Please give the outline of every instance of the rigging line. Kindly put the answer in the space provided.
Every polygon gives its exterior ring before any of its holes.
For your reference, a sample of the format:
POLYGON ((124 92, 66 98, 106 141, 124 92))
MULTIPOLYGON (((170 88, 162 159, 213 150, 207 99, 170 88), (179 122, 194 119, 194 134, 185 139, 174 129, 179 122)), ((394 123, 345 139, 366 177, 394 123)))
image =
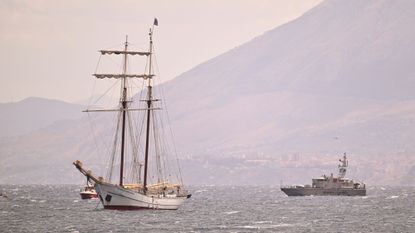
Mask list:
POLYGON ((102 56, 102 53, 99 57, 98 61, 96 65, 94 73, 95 72, 96 73, 98 69, 102 56))
MULTIPOLYGON (((134 93, 136 94, 131 94, 130 99, 132 107, 133 106, 138 106, 137 107, 139 110, 140 108, 140 98, 137 101, 137 97, 139 93, 140 95, 138 96, 141 97, 140 88, 136 83, 136 80, 130 80, 131 85, 129 87, 129 91, 130 93, 134 93), (138 103, 135 105, 134 104, 134 103, 138 103), (135 88, 137 89, 134 89, 135 88)), ((142 107, 145 108, 147 107, 142 107)))
MULTIPOLYGON (((132 97, 131 98, 132 103, 136 103, 136 108, 140 109, 143 108, 148 108, 143 106, 142 107, 141 101, 140 101, 142 97, 143 93, 144 85, 144 81, 142 81, 142 83, 141 87, 139 87, 136 80, 131 80, 133 85, 130 85, 132 86, 134 85, 137 89, 137 90, 141 90, 136 92, 138 93, 136 94, 132 97), (137 98, 138 95, 138 100, 137 98)), ((137 118, 141 117, 139 116, 141 115, 137 115, 137 118)))
POLYGON ((117 60, 109 56, 107 57, 108 61, 110 61, 114 66, 121 67, 122 67, 122 63, 118 62, 120 61, 115 61, 117 60))
MULTIPOLYGON (((99 66, 99 65, 102 55, 100 55, 97 63, 95 69, 95 73, 96 73, 99 66)), ((94 83, 93 85, 92 92, 90 93, 94 93, 95 91, 95 89, 97 81, 98 80, 94 79, 94 83)), ((91 105, 92 99, 93 96, 91 94, 88 104, 89 107, 91 105)))
POLYGON ((135 126, 135 127, 139 133, 139 134, 135 136, 139 136, 137 138, 138 141, 141 140, 141 136, 143 131, 144 131, 144 123, 145 119, 144 115, 138 115, 137 113, 137 120, 135 126))
MULTIPOLYGON (((138 133, 137 143, 138 142, 142 140, 142 135, 144 135, 145 122, 145 118, 143 113, 142 115, 137 114, 137 129, 139 129, 138 131, 139 135, 138 133), (141 115, 141 119, 140 117, 141 115), (140 123, 141 121, 141 125, 140 123)), ((145 83, 143 80, 142 83, 142 89, 140 93, 140 101, 144 93, 145 83)), ((145 105, 144 102, 139 101, 139 107, 145 105)), ((141 168, 140 167, 139 174, 139 179, 141 182, 141 176, 142 176, 141 172, 141 168)), ((141 152, 144 156, 144 148, 141 148, 141 152)), ((138 149, 140 149, 139 147, 138 149)))
MULTIPOLYGON (((117 79, 117 82, 116 82, 107 89, 104 93, 104 94, 101 95, 92 105, 94 105, 98 103, 100 99, 104 97, 103 96, 107 94, 109 91, 110 90, 117 84, 118 84, 119 79, 118 81, 117 79)), ((99 57, 94 73, 97 73, 99 66, 99 65, 101 61, 102 55, 102 53, 99 57)), ((89 106, 91 106, 92 99, 93 96, 91 95, 88 105, 89 106)), ((96 83, 96 78, 95 80, 93 90, 92 94, 93 92, 94 94, 96 83)))
POLYGON ((157 128, 158 132, 158 138, 160 150, 161 151, 160 154, 162 170, 163 179, 167 179, 167 174, 169 174, 171 172, 169 167, 167 166, 168 162, 167 160, 168 158, 168 153, 167 151, 168 143, 166 143, 165 133, 164 129, 163 116, 162 114, 157 114, 156 116, 157 120, 157 124, 160 126, 157 128))
POLYGON ((114 84, 109 87, 97 100, 93 103, 93 105, 97 104, 109 91, 113 89, 111 88, 114 88, 115 85, 119 83, 117 82, 120 82, 120 80, 116 80, 118 81, 114 82, 114 84))
POLYGON ((137 92, 133 97, 133 99, 136 99, 135 96, 136 98, 138 93, 139 95, 138 103, 141 100, 144 88, 145 82, 145 80, 135 80, 131 80, 133 85, 131 85, 131 87, 132 89, 134 85, 137 90, 137 92), (139 82, 140 82, 141 81, 141 87, 136 83, 139 82))
MULTIPOLYGON (((163 135, 164 135, 162 139, 163 140, 163 144, 165 147, 166 155, 167 155, 168 152, 170 155, 171 148, 170 150, 170 145, 169 141, 166 136, 166 133, 164 120, 165 116, 164 115, 160 115, 160 122, 163 135)), ((169 175, 171 175, 172 171, 171 169, 167 170, 165 166, 165 171, 168 171, 169 175)), ((166 165, 167 163, 167 156, 164 156, 166 157, 163 157, 165 160, 164 164, 166 165)))
MULTIPOLYGON (((98 147, 98 143, 96 142, 97 138, 96 127, 97 129, 96 124, 91 121, 90 124, 91 122, 91 130, 93 134, 94 140, 97 147, 98 147)), ((106 149, 103 150, 105 150, 104 154, 109 154, 109 147, 106 145, 104 143, 102 147, 106 149)), ((106 163, 101 163, 101 166, 104 166, 103 168, 105 168, 102 170, 106 170, 108 169, 104 167, 106 166, 105 165, 109 166, 108 165, 110 162, 108 159, 106 163)), ((98 153, 101 153, 99 149, 97 148, 98 153)), ((92 118, 91 115, 90 116, 88 112, 89 118, 92 118)))
MULTIPOLYGON (((155 65, 157 72, 157 74, 161 75, 160 71, 159 70, 158 61, 157 63, 157 58, 155 50, 155 46, 153 44, 153 58, 154 56, 153 62, 154 60, 153 64, 155 65)), ((161 82, 161 77, 160 80, 161 82)))
POLYGON ((161 156, 163 169, 165 179, 167 175, 171 176, 172 168, 166 165, 170 164, 172 164, 168 162, 169 160, 170 149, 168 137, 167 139, 166 134, 164 119, 165 118, 163 112, 160 112, 160 114, 157 114, 157 123, 160 127, 158 129, 159 133, 158 134, 159 139, 159 143, 161 150, 161 156))
POLYGON ((130 173, 129 169, 132 167, 128 165, 131 164, 128 162, 129 160, 132 148, 130 144, 129 142, 128 144, 128 139, 131 135, 129 131, 128 120, 128 112, 126 112, 125 117, 125 131, 124 151, 124 163, 123 182, 124 184, 129 182, 128 178, 129 178, 131 174, 130 173))
POLYGON ((158 129, 159 132, 158 135, 160 143, 159 144, 161 151, 161 155, 163 170, 166 173, 163 175, 169 174, 172 172, 166 167, 167 163, 167 161, 168 143, 165 137, 165 132, 164 128, 163 115, 161 114, 157 114, 157 116, 156 116, 158 124, 160 124, 160 126, 158 129))
POLYGON ((149 74, 150 74, 150 64, 148 63, 150 63, 149 59, 150 61, 150 57, 149 55, 147 60, 146 58, 146 63, 144 67, 144 74, 147 73, 147 69, 149 74))
MULTIPOLYGON (((127 125, 127 129, 128 136, 126 137, 130 138, 130 146, 131 148, 127 148, 128 144, 126 144, 126 150, 124 151, 130 151, 127 149, 131 149, 130 150, 132 154, 130 155, 132 163, 128 163, 126 164, 130 164, 126 170, 126 177, 130 177, 131 178, 131 182, 134 183, 135 166, 136 162, 136 143, 134 143, 134 137, 135 137, 132 125, 133 124, 131 115, 130 111, 126 113, 127 125)), ((127 79, 126 81, 126 88, 128 89, 127 94, 128 92, 127 100, 129 100, 132 98, 129 94, 129 93, 133 93, 130 82, 129 83, 127 79)), ((125 161, 128 161, 128 154, 126 154, 125 159, 125 161)))
POLYGON ((144 51, 146 50, 142 48, 148 46, 148 41, 139 41, 133 42, 133 43, 129 41, 128 43, 130 50, 132 47, 132 50, 139 51, 144 51), (141 46, 143 47, 138 47, 141 46))
MULTIPOLYGON (((131 143, 133 147, 133 156, 132 156, 134 164, 133 164, 129 167, 129 171, 132 173, 133 177, 137 175, 138 173, 138 181, 141 181, 141 172, 139 154, 140 149, 140 145, 139 141, 141 137, 143 130, 144 121, 144 117, 140 118, 141 114, 135 114, 137 115, 137 119, 136 121, 134 117, 131 116, 135 116, 132 113, 128 112, 128 126, 130 134, 131 143), (140 123, 141 121, 141 128, 139 127, 140 123), (134 132, 138 132, 138 136, 137 138, 137 133, 134 132), (139 165, 137 169, 137 164, 139 165), (139 171, 135 171, 133 170, 138 170, 139 171), (133 130, 136 129, 138 130, 133 130)), ((131 83, 138 87, 136 83, 133 80, 131 83)), ((141 90, 143 90, 144 86, 144 81, 142 81, 143 85, 142 84, 141 90)), ((132 90, 132 84, 127 87, 131 90, 132 90)), ((140 108, 140 101, 137 101, 138 105, 138 108, 140 108)), ((144 93, 140 92, 140 96, 144 93)))
POLYGON ((164 134, 165 136, 164 129, 162 118, 162 112, 158 112, 153 114, 155 119, 153 121, 157 124, 156 129, 157 136, 159 151, 160 151, 159 154, 161 156, 162 162, 161 160, 161 165, 163 165, 163 171, 167 171, 166 166, 165 168, 166 163, 165 158, 167 156, 162 156, 164 155, 166 151, 165 144, 166 144, 164 134))
POLYGON ((157 55, 155 51, 155 48, 153 48, 154 57, 153 61, 154 61, 153 63, 155 67, 155 71, 156 70, 158 75, 157 77, 159 78, 154 81, 158 81, 157 86, 159 86, 163 84, 164 82, 163 83, 163 78, 159 68, 157 57, 157 55))
POLYGON ((171 122, 169 112, 167 106, 167 102, 165 96, 164 85, 159 85, 160 92, 163 100, 162 106, 165 110, 166 115, 168 123, 170 133, 172 140, 172 144, 177 165, 179 174, 179 181, 184 188, 184 184, 183 182, 181 168, 179 160, 176 146, 174 140, 174 136, 173 131, 171 126, 171 122))
POLYGON ((107 153, 110 154, 110 155, 107 160, 107 180, 110 181, 111 181, 112 177, 112 171, 114 167, 115 155, 117 151, 118 134, 119 130, 120 118, 120 114, 121 112, 116 113, 118 114, 112 114, 112 120, 109 122, 117 122, 117 124, 108 132, 114 132, 113 136, 112 137, 113 143, 111 153, 107 153))
POLYGON ((153 125, 153 134, 155 153, 156 163, 156 167, 158 182, 159 183, 161 182, 160 178, 162 178, 161 168, 160 159, 159 142, 158 143, 157 132, 156 123, 154 113, 153 111, 153 114, 151 114, 153 125))
MULTIPOLYGON (((131 174, 132 180, 133 181, 134 181, 136 177, 134 177, 138 174, 136 170, 137 170, 137 164, 139 163, 138 158, 138 144, 136 143, 134 130, 133 129, 133 120, 129 111, 127 114, 127 121, 131 143, 132 154, 131 159, 132 157, 132 164, 129 169, 131 174)), ((138 176, 137 179, 138 181, 138 176)))
MULTIPOLYGON (((140 163, 139 156, 140 144, 138 140, 139 140, 141 133, 141 131, 139 131, 139 126, 138 128, 139 122, 138 124, 139 120, 138 118, 137 121, 131 115, 133 114, 129 112, 130 128, 131 133, 132 131, 132 143, 134 146, 135 151, 134 158, 136 162, 137 163, 135 164, 140 163), (138 133, 139 135, 136 134, 138 133), (134 130, 135 129, 137 130, 134 130)), ((139 118, 139 114, 138 117, 139 118)))
POLYGON ((167 179, 167 174, 171 173, 170 172, 169 168, 166 166, 168 165, 167 160, 168 157, 166 152, 165 136, 165 135, 162 124, 163 124, 162 120, 161 119, 161 114, 157 116, 159 117, 158 123, 160 126, 158 130, 159 131, 158 135, 159 139, 159 144, 161 152, 160 154, 161 158, 161 163, 162 167, 163 177, 165 179, 167 179))
MULTIPOLYGON (((164 85, 160 84, 162 83, 160 82, 158 86, 159 86, 160 91, 163 101, 162 105, 165 110, 167 118, 167 122, 169 127, 170 134, 172 139, 172 144, 174 152, 173 152, 176 159, 177 166, 179 174, 178 180, 184 188, 184 184, 183 182, 181 168, 179 160, 176 146, 174 140, 174 135, 172 130, 170 117, 167 106, 167 102, 165 96, 164 85)), ((161 81, 162 77, 160 73, 156 55, 155 48, 153 48, 154 58, 154 63, 156 67, 157 73, 159 73, 159 77, 160 81, 161 81)))
POLYGON ((99 200, 95 208, 96 211, 101 202, 99 200))
POLYGON ((117 122, 116 129, 114 135, 113 149, 110 157, 109 164, 109 169, 107 174, 108 180, 109 181, 111 181, 112 177, 113 170, 114 166, 115 156, 117 149, 118 135, 121 122, 121 116, 122 112, 120 110, 117 115, 117 122))
MULTIPOLYGON (((158 75, 159 73, 158 79, 155 79, 156 85, 159 87, 162 85, 162 76, 160 75, 161 73, 159 69, 158 62, 156 55, 155 48, 153 48, 154 58, 154 62, 158 75)), ((170 151, 170 147, 167 139, 163 137, 163 138, 160 139, 164 142, 161 143, 167 147, 163 149, 167 152, 170 151)), ((161 124, 161 126, 163 135, 166 135, 164 127, 164 123, 163 118, 164 118, 161 114, 159 119, 161 124)), ((164 161, 163 166, 164 164, 164 170, 167 171, 166 166, 167 160, 167 156, 165 156, 163 157, 164 161)), ((163 96, 165 95, 161 95, 164 102, 167 99, 163 96)), ((160 94, 159 88, 156 89, 160 94)), ((169 169, 168 173, 171 173, 171 170, 169 169)), ((166 111, 167 113, 167 108, 166 111)), ((178 181, 180 180, 179 178, 178 181)))
POLYGON ((104 48, 103 50, 109 50, 113 48, 118 48, 124 46, 124 42, 122 43, 118 43, 109 47, 104 48))
MULTIPOLYGON (((98 153, 99 153, 99 148, 100 148, 97 141, 97 138, 94 126, 94 121, 91 120, 92 116, 88 113, 88 120, 92 134, 92 137, 94 141, 95 146, 98 153)), ((109 148, 105 147, 103 147, 107 149, 109 148)))
POLYGON ((134 93, 136 94, 132 94, 130 98, 131 104, 131 105, 135 106, 134 103, 138 101, 137 100, 136 98, 138 93, 138 88, 136 87, 138 87, 135 82, 136 81, 131 81, 130 92, 130 93, 134 93))

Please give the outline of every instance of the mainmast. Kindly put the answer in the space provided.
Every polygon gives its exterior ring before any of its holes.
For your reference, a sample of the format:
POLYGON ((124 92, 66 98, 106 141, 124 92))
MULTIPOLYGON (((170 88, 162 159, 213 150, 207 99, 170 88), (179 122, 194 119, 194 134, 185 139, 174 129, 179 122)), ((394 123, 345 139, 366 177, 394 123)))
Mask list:
POLYGON ((123 70, 122 91, 121 107, 122 115, 122 124, 121 145, 121 152, 120 165, 120 169, 119 186, 123 186, 124 165, 124 161, 125 141, 125 129, 126 111, 128 107, 127 104, 127 93, 126 80, 127 80, 125 76, 127 72, 127 62, 128 36, 126 36, 126 39, 124 49, 123 70))
MULTIPOLYGON (((147 114, 146 135, 145 153, 144 170, 144 184, 143 182, 144 193, 148 192, 147 191, 147 183, 148 163, 149 142, 150 130, 151 109, 152 105, 152 93, 151 78, 148 79, 148 84, 147 101, 146 99, 147 105, 147 114)), ((152 54, 153 46, 152 35, 153 31, 151 28, 149 34, 150 39, 149 58, 149 74, 150 78, 153 74, 152 73, 152 54)), ((154 30, 154 25, 153 28, 154 30)))

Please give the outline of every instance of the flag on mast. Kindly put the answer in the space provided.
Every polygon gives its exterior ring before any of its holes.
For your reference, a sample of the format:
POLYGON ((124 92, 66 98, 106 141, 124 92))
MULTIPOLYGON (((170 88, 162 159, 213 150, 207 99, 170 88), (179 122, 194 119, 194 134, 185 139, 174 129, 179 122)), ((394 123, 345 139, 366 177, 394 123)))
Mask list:
POLYGON ((153 25, 158 26, 158 22, 157 18, 154 18, 154 22, 153 25))

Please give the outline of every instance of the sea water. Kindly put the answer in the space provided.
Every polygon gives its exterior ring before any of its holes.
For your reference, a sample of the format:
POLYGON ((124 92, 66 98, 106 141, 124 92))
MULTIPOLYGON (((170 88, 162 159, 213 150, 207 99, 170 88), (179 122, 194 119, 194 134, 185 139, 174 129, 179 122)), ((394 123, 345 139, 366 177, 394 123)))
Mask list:
POLYGON ((369 187, 365 197, 346 197, 334 196, 320 197, 316 196, 304 197, 288 197, 280 191, 279 187, 257 186, 196 186, 188 187, 193 195, 176 211, 145 210, 133 211, 104 210, 98 199, 88 200, 81 200, 79 194, 79 187, 72 185, 49 186, 43 185, 24 186, 20 185, 0 185, 0 192, 8 197, 0 197, 0 232, 415 232, 415 187, 369 187))

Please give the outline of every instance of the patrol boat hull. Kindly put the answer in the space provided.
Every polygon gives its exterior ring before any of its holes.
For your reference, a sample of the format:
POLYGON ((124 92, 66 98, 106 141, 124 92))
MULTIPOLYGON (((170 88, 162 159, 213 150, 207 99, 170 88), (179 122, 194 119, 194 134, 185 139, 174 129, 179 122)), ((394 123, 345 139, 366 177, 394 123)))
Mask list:
POLYGON ((366 189, 361 189, 339 188, 333 188, 329 189, 317 188, 288 187, 286 188, 281 188, 281 192, 282 191, 288 196, 366 196, 366 189))

